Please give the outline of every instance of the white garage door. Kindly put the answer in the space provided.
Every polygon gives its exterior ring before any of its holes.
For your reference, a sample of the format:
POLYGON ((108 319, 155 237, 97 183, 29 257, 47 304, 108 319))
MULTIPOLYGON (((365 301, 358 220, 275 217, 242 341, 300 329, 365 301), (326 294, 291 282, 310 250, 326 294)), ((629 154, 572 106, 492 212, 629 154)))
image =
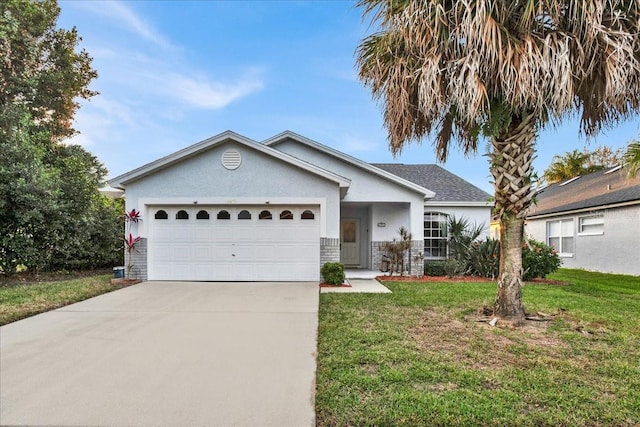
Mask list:
POLYGON ((319 281, 319 208, 315 206, 266 206, 226 206, 154 207, 150 208, 148 247, 148 280, 236 281, 319 281))

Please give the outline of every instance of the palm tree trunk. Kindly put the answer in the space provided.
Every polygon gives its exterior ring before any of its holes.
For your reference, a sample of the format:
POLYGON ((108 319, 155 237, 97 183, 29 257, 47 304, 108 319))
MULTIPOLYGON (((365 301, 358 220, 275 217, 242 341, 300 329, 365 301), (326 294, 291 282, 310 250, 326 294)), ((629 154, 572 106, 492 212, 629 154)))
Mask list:
POLYGON ((491 171, 494 178, 495 198, 495 209, 500 221, 501 248, 500 269, 498 280, 498 290, 494 308, 497 316, 515 323, 521 323, 526 315, 522 299, 522 251, 524 224, 524 219, 533 196, 531 189, 532 163, 534 152, 534 142, 536 134, 534 117, 530 115, 522 117, 514 116, 511 125, 504 137, 492 138, 493 151, 489 156, 491 160, 491 171))

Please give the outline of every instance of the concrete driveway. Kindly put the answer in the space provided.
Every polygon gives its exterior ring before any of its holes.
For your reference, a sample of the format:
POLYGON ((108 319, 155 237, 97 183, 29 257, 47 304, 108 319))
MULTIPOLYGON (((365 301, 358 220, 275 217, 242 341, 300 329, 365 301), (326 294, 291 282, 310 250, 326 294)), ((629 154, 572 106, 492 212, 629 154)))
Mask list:
POLYGON ((315 424, 314 407, 318 296, 318 283, 237 283, 147 282, 0 327, 0 425, 129 426, 310 426, 315 424))

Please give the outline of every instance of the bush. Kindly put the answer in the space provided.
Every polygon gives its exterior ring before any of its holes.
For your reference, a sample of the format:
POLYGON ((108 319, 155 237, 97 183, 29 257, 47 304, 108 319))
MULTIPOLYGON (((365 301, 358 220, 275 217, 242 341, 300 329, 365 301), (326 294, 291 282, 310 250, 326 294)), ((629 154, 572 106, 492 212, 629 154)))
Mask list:
POLYGON ((554 272, 561 266, 561 260, 555 249, 541 242, 531 239, 523 245, 522 255, 523 257, 523 267, 524 271, 523 280, 530 280, 534 278, 544 278, 549 274, 554 272))
POLYGON ((321 269, 321 273, 324 279, 325 283, 336 286, 340 285, 344 282, 345 278, 344 269, 344 264, 337 262, 332 263, 325 263, 321 269))
POLYGON ((437 260, 424 261, 424 275, 429 276, 444 276, 446 275, 444 267, 445 261, 437 260))
MULTIPOLYGON (((559 268, 561 261, 558 255, 553 248, 541 242, 531 239, 527 239, 523 245, 522 253, 523 269, 523 280, 530 280, 534 278, 543 278, 555 271, 559 268)), ((483 241, 474 242, 469 253, 469 271, 473 274, 493 279, 497 277, 499 271, 500 255, 500 241, 488 238, 483 241)))
POLYGON ((461 275, 465 274, 466 270, 466 266, 465 263, 454 258, 448 258, 444 263, 444 268, 446 275, 450 278, 461 275))
POLYGON ((500 256, 500 244, 498 240, 487 238, 485 240, 474 242, 468 252, 468 259, 469 265, 468 267, 470 274, 493 279, 497 277, 499 272, 500 256))

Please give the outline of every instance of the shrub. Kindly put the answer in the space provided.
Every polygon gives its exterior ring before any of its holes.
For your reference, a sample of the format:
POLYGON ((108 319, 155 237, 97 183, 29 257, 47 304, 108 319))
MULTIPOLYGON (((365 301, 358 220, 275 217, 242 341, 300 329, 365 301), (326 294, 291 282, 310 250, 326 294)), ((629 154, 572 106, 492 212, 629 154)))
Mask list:
POLYGON ((463 275, 466 271, 466 267, 465 263, 454 258, 448 258, 444 263, 444 268, 446 275, 450 278, 456 276, 463 275))
POLYGON ((445 261, 441 260, 432 260, 424 262, 424 275, 429 276, 444 276, 446 275, 444 267, 445 261))
POLYGON ((337 262, 332 263, 325 263, 321 269, 321 273, 324 279, 325 283, 336 286, 340 285, 344 282, 345 278, 344 269, 344 264, 337 262))
MULTIPOLYGON (((522 253, 523 267, 523 280, 530 280, 534 278, 542 278, 558 269, 561 263, 560 258, 553 248, 541 242, 531 239, 527 239, 523 245, 522 253)), ((500 241, 488 238, 483 241, 475 242, 472 246, 469 252, 469 270, 471 274, 478 275, 489 278, 496 278, 499 272, 500 252, 500 241)))
POLYGON ((472 244, 468 253, 469 270, 470 274, 493 279, 497 277, 499 272, 500 256, 500 244, 498 240, 487 238, 485 240, 477 241, 472 244))
POLYGON ((531 239, 529 239, 523 246, 522 254, 523 258, 523 267, 524 271, 523 280, 530 280, 534 278, 543 278, 547 275, 557 270, 561 264, 561 260, 555 249, 541 242, 531 239))

